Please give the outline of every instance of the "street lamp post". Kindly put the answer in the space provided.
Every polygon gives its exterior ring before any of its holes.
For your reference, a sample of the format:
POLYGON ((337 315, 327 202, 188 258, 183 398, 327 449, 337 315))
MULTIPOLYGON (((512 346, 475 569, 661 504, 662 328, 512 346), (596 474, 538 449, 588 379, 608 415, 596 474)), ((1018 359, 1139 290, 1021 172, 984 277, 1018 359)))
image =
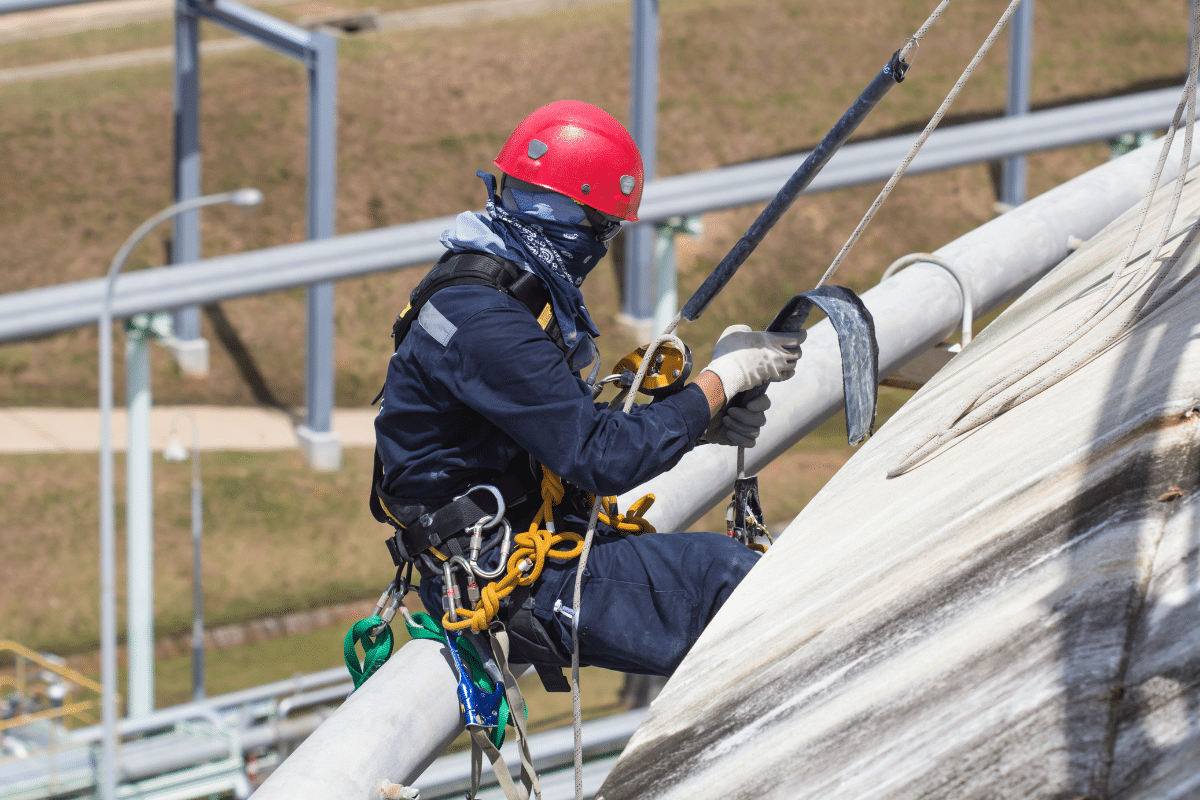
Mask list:
POLYGON ((236 191, 198 197, 170 205, 141 224, 119 249, 110 266, 99 321, 99 401, 101 422, 99 471, 100 539, 101 680, 102 686, 101 710, 103 731, 99 783, 101 800, 116 800, 116 699, 117 689, 115 567, 115 525, 111 423, 113 402, 112 307, 116 279, 133 249, 153 228, 180 213, 223 202, 241 206, 256 206, 264 197, 257 189, 242 189, 236 191))
POLYGON ((198 426, 195 417, 187 412, 180 412, 172 421, 163 455, 166 461, 179 462, 191 458, 191 529, 193 556, 193 605, 192 656, 193 700, 200 700, 205 697, 204 636, 202 576, 203 509, 198 426), (180 416, 187 416, 191 422, 192 434, 190 450, 183 445, 176 434, 176 424, 180 416))

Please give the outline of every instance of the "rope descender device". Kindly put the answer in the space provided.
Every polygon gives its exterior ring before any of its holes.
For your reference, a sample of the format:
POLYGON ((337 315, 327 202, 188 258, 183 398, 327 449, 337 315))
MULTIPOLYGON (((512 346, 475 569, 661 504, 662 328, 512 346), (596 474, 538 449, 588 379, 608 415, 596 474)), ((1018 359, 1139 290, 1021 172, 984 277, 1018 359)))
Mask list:
MULTIPOLYGON (((655 351, 652 362, 647 368, 644 379, 638 389, 641 393, 655 398, 669 396, 683 389, 691 373, 693 363, 690 349, 684 344, 681 349, 673 340, 662 343, 655 351)), ((647 352, 648 345, 641 347, 620 359, 614 367, 611 375, 601 383, 619 380, 622 388, 628 389, 632 384, 633 377, 638 371, 647 352)))

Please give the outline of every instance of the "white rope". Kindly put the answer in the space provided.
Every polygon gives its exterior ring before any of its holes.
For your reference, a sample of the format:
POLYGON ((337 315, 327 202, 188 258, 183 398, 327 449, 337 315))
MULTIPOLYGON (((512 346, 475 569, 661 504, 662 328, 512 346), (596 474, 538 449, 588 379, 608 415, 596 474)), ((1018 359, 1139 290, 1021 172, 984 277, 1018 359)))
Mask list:
MULTIPOLYGON (((929 136, 937 126, 986 53, 991 47, 1013 13, 1022 0, 1012 0, 987 38, 911 148, 877 197, 828 269, 818 282, 817 287, 825 286, 852 249, 869 223, 905 172, 929 136)), ((934 14, 940 14, 940 7, 934 14)))
MULTIPOLYGON (((901 475, 959 436, 988 422, 1061 381, 1126 336, 1135 324, 1152 314, 1196 276, 1195 272, 1185 276, 1160 297, 1153 296, 1200 232, 1200 220, 1196 222, 1167 262, 1146 280, 1169 236, 1187 178, 1196 114, 1197 77, 1200 72, 1200 36, 1193 40, 1188 79, 1166 136, 1135 226, 1117 267, 1108 281, 1107 291, 1080 324, 1039 350, 973 399, 957 408, 949 423, 911 448, 888 473, 889 477, 901 475), (1171 200, 1156 242, 1133 275, 1128 274, 1130 262, 1153 200, 1180 121, 1187 111, 1183 150, 1171 200), (1085 350, 1040 379, 1027 381, 1034 373, 1071 347, 1141 290, 1141 295, 1115 328, 1085 350)), ((1200 21, 1199 6, 1192 21, 1194 28, 1200 21)))
POLYGON ((900 52, 899 59, 910 66, 912 62, 908 58, 911 52, 915 49, 919 49, 919 43, 929 29, 940 16, 952 0, 942 0, 925 22, 907 42, 900 52))
MULTIPOLYGON (((579 652, 578 631, 581 609, 581 595, 582 579, 597 525, 603 497, 598 494, 595 498, 577 567, 574 591, 572 625, 572 705, 574 728, 574 748, 575 794, 576 800, 583 800, 582 772, 581 703, 579 684, 579 652)), ((673 332, 682 319, 682 311, 666 327, 663 333, 648 346, 626 396, 622 410, 627 414, 631 411, 638 389, 644 381, 657 350, 665 343, 673 343, 680 353, 685 352, 685 345, 673 332)))

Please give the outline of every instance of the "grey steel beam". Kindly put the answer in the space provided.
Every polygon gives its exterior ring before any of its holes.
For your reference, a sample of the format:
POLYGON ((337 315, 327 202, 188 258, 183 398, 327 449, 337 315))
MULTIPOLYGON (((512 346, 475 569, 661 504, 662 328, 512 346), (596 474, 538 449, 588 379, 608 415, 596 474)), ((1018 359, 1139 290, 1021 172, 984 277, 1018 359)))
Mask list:
MULTIPOLYGON (((310 241, 334 236, 336 190, 337 40, 325 31, 309 31, 232 0, 176 0, 180 5, 179 17, 201 17, 246 36, 306 65, 308 72, 307 232, 310 241)), ((306 413, 304 424, 298 427, 297 434, 309 464, 320 469, 335 470, 341 467, 341 443, 339 434, 332 430, 335 383, 334 376, 335 286, 325 278, 310 285, 307 292, 305 383, 306 413)), ((179 338, 199 340, 198 308, 187 308, 178 316, 184 327, 179 338)), ((183 92, 189 114, 198 115, 198 89, 190 94, 183 92)), ((198 231, 194 222, 188 232, 197 238, 192 261, 198 258, 198 231)), ((182 76, 176 81, 186 88, 190 85, 182 76)), ((197 158, 195 192, 199 191, 197 158)), ((182 25, 177 25, 182 33, 188 32, 182 25)))
MULTIPOLYGON (((122 277, 112 306, 117 317, 339 280, 433 262, 445 251, 438 239, 454 218, 449 217, 214 258, 186 265, 140 271, 122 277)), ((1163 90, 953 127, 935 132, 908 172, 926 172, 1006 157, 1013 154, 1106 139, 1124 132, 1166 127, 1178 101, 1179 89, 1163 90)), ((769 200, 807 155, 801 154, 664 179, 649 183, 641 214, 650 222, 769 200)), ((95 279, 0 295, 0 342, 32 337, 95 323, 99 317, 103 280, 95 279)), ((911 136, 845 145, 806 191, 825 191, 887 178, 911 143, 911 136)))
MULTIPOLYGON (((643 194, 643 202, 655 175, 657 139, 657 95, 659 48, 659 0, 632 0, 630 91, 630 130, 642 156, 646 185, 643 194)), ((623 232, 624 242, 623 284, 621 288, 622 313, 627 322, 641 326, 653 319, 655 291, 654 226, 649 221, 633 225, 623 232)))
POLYGON ((0 15, 11 13, 32 11, 68 5, 81 4, 97 0, 1 0, 0 5, 0 15))
MULTIPOLYGON (((311 55, 308 65, 309 81, 308 207, 307 212, 308 238, 313 241, 332 237, 335 231, 336 170, 337 152, 336 126, 337 116, 337 40, 328 33, 319 31, 312 33, 309 44, 311 55)), ((341 467, 341 437, 332 430, 332 416, 335 398, 335 288, 333 282, 326 280, 310 286, 307 293, 306 358, 306 419, 297 432, 309 464, 322 469, 335 470, 341 467)))
MULTIPOLYGON (((1004 158, 1013 155, 1106 140, 1121 133, 1167 128, 1179 100, 1181 88, 1169 88, 1040 111, 1017 117, 1006 117, 937 129, 930 137, 906 173, 916 174, 1004 158)), ((651 184, 640 215, 647 220, 663 220, 675 215, 697 214, 769 199, 809 154, 802 153, 663 179, 651 184)), ((913 134, 846 145, 816 177, 805 192, 812 193, 883 180, 890 176, 917 136, 913 134)))
POLYGON ((199 16, 254 39, 289 57, 307 64, 315 55, 314 41, 316 34, 233 0, 204 0, 200 2, 181 0, 188 3, 199 16))
MULTIPOLYGON (((1007 116, 1018 116, 1028 114, 1030 110, 1034 11, 1035 0, 1023 0, 1012 19, 1009 35, 1009 52, 1006 112, 1007 116)), ((1016 206, 1024 202, 1026 195, 1026 160, 1023 154, 1009 157, 1002 162, 1000 201, 1010 206, 1016 206)))

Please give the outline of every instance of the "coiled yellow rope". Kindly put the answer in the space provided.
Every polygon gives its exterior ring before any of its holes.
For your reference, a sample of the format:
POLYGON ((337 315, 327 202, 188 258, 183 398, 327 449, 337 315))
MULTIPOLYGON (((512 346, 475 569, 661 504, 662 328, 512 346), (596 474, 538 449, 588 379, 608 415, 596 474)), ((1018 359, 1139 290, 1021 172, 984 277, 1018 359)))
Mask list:
MULTIPOLYGON (((455 608, 459 620, 451 620, 448 613, 441 621, 445 629, 457 631, 469 628, 477 632, 485 631, 499 610, 501 600, 511 594, 516 587, 532 585, 541 575, 547 558, 565 561, 579 557, 583 547, 583 536, 573 532, 556 533, 553 529, 553 510, 562 500, 565 494, 561 478, 544 468, 541 486, 542 504, 529 529, 515 535, 506 574, 500 579, 482 587, 478 604, 474 610, 455 608), (563 542, 571 543, 570 549, 554 549, 563 542)), ((643 515, 654 502, 654 495, 646 495, 634 503, 625 515, 617 511, 615 497, 604 497, 603 501, 610 514, 600 513, 600 520, 622 534, 634 535, 656 531, 643 515)))

